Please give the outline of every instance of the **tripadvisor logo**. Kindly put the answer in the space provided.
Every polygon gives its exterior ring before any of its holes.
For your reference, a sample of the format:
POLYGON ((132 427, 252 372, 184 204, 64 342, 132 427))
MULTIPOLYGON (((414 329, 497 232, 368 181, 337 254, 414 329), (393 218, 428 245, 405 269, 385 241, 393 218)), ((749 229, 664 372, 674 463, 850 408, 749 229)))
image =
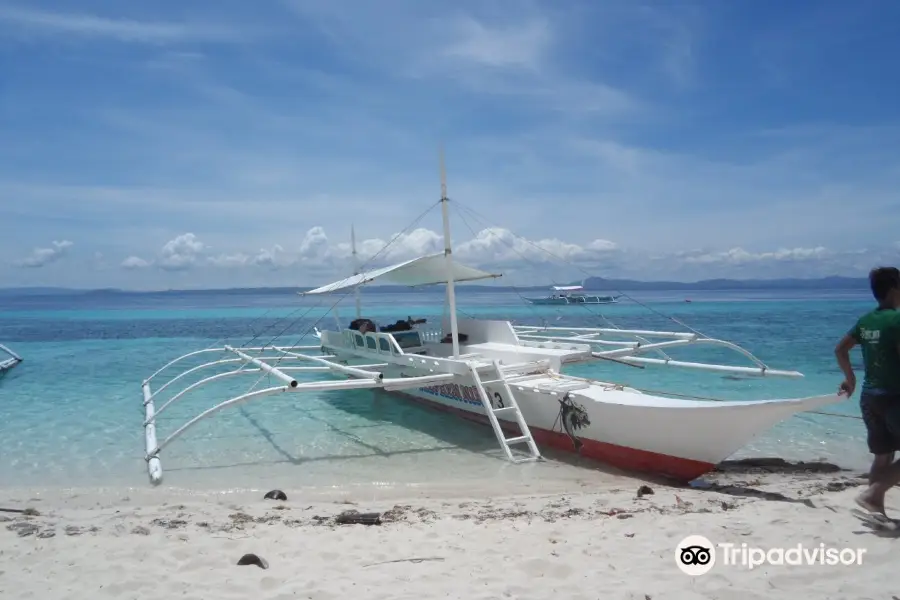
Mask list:
POLYGON ((690 576, 699 576, 707 573, 715 566, 716 560, 715 546, 704 536, 696 535, 690 535, 682 540, 675 548, 675 557, 676 563, 680 570, 690 576))
POLYGON ((707 538, 699 535, 692 535, 685 538, 675 547, 675 563, 681 571, 690 576, 698 576, 708 573, 717 563, 727 566, 745 567, 749 570, 765 565, 781 566, 785 565, 792 566, 807 565, 844 566, 861 565, 867 549, 859 548, 836 548, 821 544, 809 547, 799 544, 789 547, 774 547, 766 549, 745 544, 722 543, 714 544, 707 538))

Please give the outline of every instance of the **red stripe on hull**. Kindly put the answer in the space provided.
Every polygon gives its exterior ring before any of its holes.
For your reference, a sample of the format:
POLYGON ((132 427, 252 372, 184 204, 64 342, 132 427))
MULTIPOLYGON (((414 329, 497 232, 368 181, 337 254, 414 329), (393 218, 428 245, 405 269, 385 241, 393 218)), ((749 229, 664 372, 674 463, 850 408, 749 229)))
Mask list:
MULTIPOLYGON (((624 470, 649 473, 668 477, 683 482, 689 482, 713 470, 715 466, 713 463, 678 457, 581 438, 583 444, 580 451, 576 451, 573 443, 567 434, 535 427, 530 427, 533 438, 541 446, 548 446, 564 451, 570 452, 624 470)), ((483 424, 490 424, 486 416, 428 400, 403 392, 392 392, 437 409, 457 415, 467 420, 483 424)), ((519 436, 519 431, 516 425, 499 420, 501 427, 519 436)))

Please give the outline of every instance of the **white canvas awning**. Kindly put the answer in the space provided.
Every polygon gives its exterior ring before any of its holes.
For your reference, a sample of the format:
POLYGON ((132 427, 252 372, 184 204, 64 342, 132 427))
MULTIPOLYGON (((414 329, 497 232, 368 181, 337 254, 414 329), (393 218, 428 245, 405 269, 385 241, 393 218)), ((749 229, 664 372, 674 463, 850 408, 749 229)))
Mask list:
MULTIPOLYGON (((420 257, 390 266, 358 274, 336 282, 305 292, 300 292, 299 295, 308 295, 329 293, 343 290, 366 284, 377 280, 382 282, 411 287, 445 283, 447 278, 445 258, 443 253, 420 257)), ((454 282, 465 282, 500 277, 500 274, 494 274, 460 264, 453 261, 453 276, 454 282)))
POLYGON ((572 291, 581 290, 584 288, 583 287, 579 285, 574 285, 576 286, 553 286, 553 289, 557 291, 572 291))

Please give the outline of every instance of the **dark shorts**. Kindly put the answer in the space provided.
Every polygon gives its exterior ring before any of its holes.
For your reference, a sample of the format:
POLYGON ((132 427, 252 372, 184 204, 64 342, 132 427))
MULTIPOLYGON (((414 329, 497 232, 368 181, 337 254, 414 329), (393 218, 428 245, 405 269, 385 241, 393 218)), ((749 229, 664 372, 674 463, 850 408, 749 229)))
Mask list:
POLYGON ((865 391, 861 394, 860 403, 862 415, 867 431, 867 440, 869 451, 873 454, 888 454, 900 450, 900 394, 875 394, 865 391))

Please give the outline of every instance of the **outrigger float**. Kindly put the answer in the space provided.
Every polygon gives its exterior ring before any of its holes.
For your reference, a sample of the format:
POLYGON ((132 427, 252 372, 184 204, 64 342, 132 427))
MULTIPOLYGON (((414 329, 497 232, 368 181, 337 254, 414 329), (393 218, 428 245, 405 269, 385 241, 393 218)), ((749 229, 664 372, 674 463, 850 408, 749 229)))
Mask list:
POLYGON ((24 361, 20 356, 4 345, 0 344, 0 350, 5 356, 0 358, 0 374, 7 372, 22 362, 24 361))
POLYGON ((801 372, 772 369, 738 345, 694 333, 577 327, 515 326, 504 320, 458 318, 454 283, 492 279, 499 275, 459 264, 452 257, 446 186, 442 169, 442 210, 445 251, 365 272, 301 294, 306 296, 355 291, 357 316, 347 329, 316 331, 318 345, 237 347, 228 345, 192 352, 172 361, 142 382, 147 470, 152 484, 162 481, 161 452, 199 422, 224 409, 275 394, 360 389, 376 389, 401 394, 434 407, 490 425, 508 460, 515 462, 539 461, 541 445, 574 452, 615 467, 665 476, 684 482, 700 477, 766 429, 796 413, 841 401, 836 394, 790 399, 722 402, 668 398, 609 382, 586 379, 562 373, 565 366, 588 361, 610 361, 637 366, 666 366, 762 377, 802 377, 801 372), (437 330, 411 318, 382 327, 360 315, 359 287, 374 282, 418 286, 446 284, 448 313, 437 330), (158 442, 157 418, 187 393, 214 380, 253 374, 273 377, 279 384, 234 396, 204 411, 158 442), (680 347, 700 345, 728 348, 745 357, 750 365, 738 366, 672 360, 667 352, 680 347), (188 358, 207 353, 216 359, 183 371, 154 390, 151 386, 163 371, 188 358), (211 375, 162 400, 162 394, 188 374, 229 364, 236 369, 211 375), (345 379, 299 382, 293 375, 299 372, 320 372, 345 379))

